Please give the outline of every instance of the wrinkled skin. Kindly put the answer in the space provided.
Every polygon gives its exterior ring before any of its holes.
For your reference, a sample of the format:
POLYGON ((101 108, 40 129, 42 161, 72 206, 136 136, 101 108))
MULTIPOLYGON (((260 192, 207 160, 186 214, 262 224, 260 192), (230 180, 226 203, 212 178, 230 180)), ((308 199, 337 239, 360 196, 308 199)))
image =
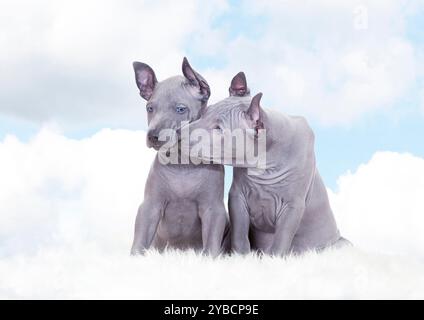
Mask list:
MULTIPOLYGON (((253 98, 249 97, 245 77, 238 74, 233 81, 238 85, 234 90, 230 89, 230 96, 217 104, 208 107, 200 119, 190 124, 190 130, 201 128, 209 130, 211 137, 216 134, 216 127, 222 131, 238 129, 246 130, 247 141, 253 142, 266 132, 266 168, 262 171, 247 163, 235 165, 234 158, 232 163, 222 157, 221 160, 228 164, 234 165, 233 181, 229 196, 229 210, 232 228, 231 235, 232 248, 235 252, 246 254, 252 249, 268 254, 281 256, 291 253, 300 253, 313 249, 317 250, 330 246, 338 246, 349 242, 341 238, 330 206, 326 189, 316 167, 314 148, 314 134, 304 118, 290 116, 271 110, 263 109, 260 105, 261 93, 253 98), (240 83, 244 84, 245 88, 240 90, 240 83)), ((199 143, 202 149, 212 147, 207 140, 190 141, 190 149, 199 143)))
MULTIPOLYGON (((160 163, 159 152, 150 170, 145 188, 144 200, 139 208, 135 224, 135 231, 131 254, 142 254, 151 247, 161 250, 170 247, 180 249, 195 249, 216 256, 229 248, 229 219, 223 203, 224 181, 224 168, 220 165, 164 164, 160 163)), ((164 129, 176 129, 180 127, 182 121, 192 121, 200 117, 201 110, 205 107, 210 94, 209 87, 206 81, 196 72, 192 69, 185 57, 182 68, 184 76, 177 76, 158 82, 152 69, 146 64, 135 62, 134 67, 136 83, 142 97, 147 101, 146 108, 149 126, 147 136, 147 145, 158 150, 167 142, 161 141, 160 132, 164 129)))

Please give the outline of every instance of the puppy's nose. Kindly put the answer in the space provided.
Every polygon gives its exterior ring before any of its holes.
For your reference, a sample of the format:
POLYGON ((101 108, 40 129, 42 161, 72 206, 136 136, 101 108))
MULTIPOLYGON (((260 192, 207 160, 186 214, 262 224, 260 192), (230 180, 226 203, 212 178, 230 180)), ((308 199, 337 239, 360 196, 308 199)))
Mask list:
POLYGON ((156 131, 149 131, 147 137, 148 135, 148 140, 153 143, 157 143, 159 139, 158 135, 156 131))

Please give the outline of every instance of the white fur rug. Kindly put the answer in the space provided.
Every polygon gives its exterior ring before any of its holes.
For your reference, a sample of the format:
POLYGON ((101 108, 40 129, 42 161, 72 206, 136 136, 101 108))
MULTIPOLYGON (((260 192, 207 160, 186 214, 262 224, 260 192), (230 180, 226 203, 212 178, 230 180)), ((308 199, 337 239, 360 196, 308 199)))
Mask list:
POLYGON ((348 299, 359 299, 424 298, 424 263, 406 258, 364 252, 356 248, 347 247, 342 249, 327 251, 319 254, 309 253, 301 257, 277 258, 249 256, 244 257, 238 256, 214 259, 200 256, 192 252, 169 252, 162 254, 151 252, 145 256, 130 257, 125 254, 117 255, 99 254, 94 247, 75 251, 47 251, 31 257, 16 257, 0 262, 0 298, 11 298, 38 299, 42 298, 61 299, 90 299, 283 299, 331 299, 335 298, 348 299))

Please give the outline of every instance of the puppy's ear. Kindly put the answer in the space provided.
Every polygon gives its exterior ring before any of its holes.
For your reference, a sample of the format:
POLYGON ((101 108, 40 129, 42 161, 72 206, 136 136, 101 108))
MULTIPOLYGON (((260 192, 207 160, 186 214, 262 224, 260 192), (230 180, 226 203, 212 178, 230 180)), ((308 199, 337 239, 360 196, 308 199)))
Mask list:
POLYGON ((246 96, 250 94, 250 90, 247 86, 247 81, 244 72, 239 72, 238 74, 234 76, 231 82, 229 89, 229 95, 232 96, 237 96, 241 97, 246 96))
POLYGON ((210 88, 206 80, 198 73, 191 67, 186 57, 184 57, 182 65, 182 70, 183 74, 185 77, 189 82, 191 86, 197 89, 200 95, 200 97, 203 102, 207 102, 210 96, 210 88))
POLYGON ((253 122, 255 126, 255 129, 263 129, 262 114, 263 114, 262 109, 260 104, 262 96, 262 91, 255 96, 253 98, 251 102, 250 103, 249 109, 247 109, 247 114, 253 122))
POLYGON ((133 62, 133 66, 135 74, 136 84, 140 91, 140 95, 146 100, 150 99, 153 93, 155 87, 157 83, 157 80, 154 72, 152 68, 145 63, 137 62, 133 62))

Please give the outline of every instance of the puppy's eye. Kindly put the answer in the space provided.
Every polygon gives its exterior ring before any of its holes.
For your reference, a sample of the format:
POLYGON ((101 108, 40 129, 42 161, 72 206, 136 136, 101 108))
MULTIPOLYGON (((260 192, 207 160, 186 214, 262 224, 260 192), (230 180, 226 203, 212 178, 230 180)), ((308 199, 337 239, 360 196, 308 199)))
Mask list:
POLYGON ((152 111, 154 110, 152 106, 148 105, 147 107, 146 105, 146 109, 148 113, 154 112, 152 111))
POLYGON ((216 125, 214 128, 214 130, 217 130, 222 132, 223 130, 221 126, 220 125, 216 125))
POLYGON ((177 105, 175 109, 176 113, 180 114, 184 114, 186 112, 187 108, 187 107, 181 104, 179 105, 177 105))

